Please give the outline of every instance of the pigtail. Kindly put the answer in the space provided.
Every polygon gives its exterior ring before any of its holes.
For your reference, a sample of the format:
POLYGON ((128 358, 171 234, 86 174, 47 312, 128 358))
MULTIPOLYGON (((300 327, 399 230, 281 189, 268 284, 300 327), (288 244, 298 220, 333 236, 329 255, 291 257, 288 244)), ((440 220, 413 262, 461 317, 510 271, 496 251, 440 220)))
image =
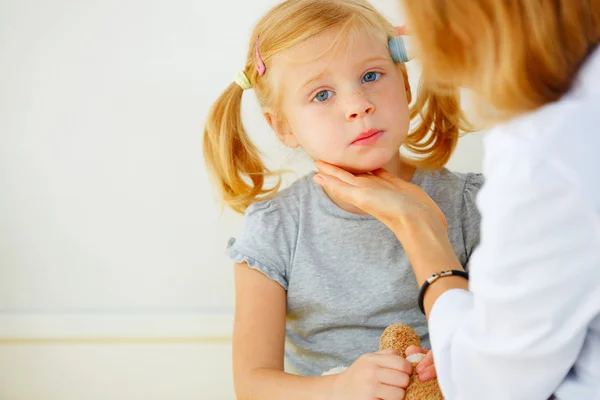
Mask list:
POLYGON ((461 109, 460 102, 460 95, 458 89, 447 90, 443 93, 436 93, 421 84, 418 90, 417 98, 410 111, 411 120, 420 116, 417 126, 408 137, 405 146, 408 150, 418 157, 411 160, 414 165, 423 168, 433 170, 441 169, 449 160, 457 144, 461 131, 472 131, 473 129, 467 121, 461 109))
POLYGON ((266 176, 274 175, 262 162, 259 151, 251 141, 242 124, 241 115, 241 105, 243 90, 238 84, 232 83, 222 94, 213 105, 208 116, 204 131, 203 152, 206 165, 216 184, 225 205, 240 213, 244 213, 248 206, 254 202, 274 195, 278 190, 281 183, 280 178, 273 187, 267 189, 263 188, 266 176))

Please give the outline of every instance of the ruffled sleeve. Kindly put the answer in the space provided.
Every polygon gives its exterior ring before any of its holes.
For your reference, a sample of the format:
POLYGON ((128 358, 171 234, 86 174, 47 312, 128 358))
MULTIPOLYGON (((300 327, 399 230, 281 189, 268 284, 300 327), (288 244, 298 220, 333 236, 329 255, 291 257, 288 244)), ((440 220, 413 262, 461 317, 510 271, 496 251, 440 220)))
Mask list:
POLYGON ((469 173, 467 176, 463 192, 463 199, 461 216, 462 222, 463 237, 465 248, 465 253, 468 261, 469 260, 473 250, 479 243, 480 239, 480 230, 481 218, 479 210, 476 203, 477 195, 484 183, 484 178, 483 174, 473 173, 469 173))
POLYGON ((289 211, 280 205, 275 198, 253 204, 247 209, 242 230, 238 236, 229 240, 227 247, 227 254, 236 262, 241 263, 245 262, 250 267, 259 271, 272 280, 278 283, 287 290, 290 271, 294 239, 297 228, 297 223, 289 211))

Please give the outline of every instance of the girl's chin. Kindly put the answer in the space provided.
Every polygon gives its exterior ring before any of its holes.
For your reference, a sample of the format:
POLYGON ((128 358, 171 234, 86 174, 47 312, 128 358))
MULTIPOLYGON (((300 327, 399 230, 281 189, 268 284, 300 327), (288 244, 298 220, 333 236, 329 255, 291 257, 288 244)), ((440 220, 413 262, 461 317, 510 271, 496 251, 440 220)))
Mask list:
POLYGON ((347 165, 340 167, 350 172, 355 174, 364 173, 368 173, 383 167, 389 167, 391 161, 393 157, 389 156, 387 157, 383 157, 376 159, 364 160, 360 160, 361 162, 348 163, 347 165))
POLYGON ((394 150, 379 148, 378 151, 372 151, 367 153, 355 155, 346 155, 343 160, 339 159, 335 160, 323 158, 322 161, 329 163, 354 174, 368 173, 380 168, 394 168, 395 164, 400 164, 400 154, 399 150, 395 151, 394 150), (394 162, 397 158, 398 163, 394 162))
POLYGON ((368 173, 378 169, 386 166, 387 163, 364 164, 360 165, 355 164, 349 165, 330 163, 351 173, 356 174, 368 173))

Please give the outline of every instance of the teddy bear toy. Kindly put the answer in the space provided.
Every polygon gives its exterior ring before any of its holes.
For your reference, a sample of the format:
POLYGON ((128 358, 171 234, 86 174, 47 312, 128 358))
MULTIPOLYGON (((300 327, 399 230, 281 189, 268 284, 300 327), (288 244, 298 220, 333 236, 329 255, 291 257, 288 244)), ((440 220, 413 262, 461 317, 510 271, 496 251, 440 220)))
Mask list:
POLYGON ((416 369, 417 364, 426 356, 423 354, 416 354, 406 357, 405 351, 410 345, 420 346, 420 338, 410 326, 401 323, 388 326, 384 331, 380 339, 380 350, 389 349, 393 349, 398 354, 406 358, 413 365, 413 372, 410 378, 409 384, 406 390, 405 400, 444 400, 440 388, 436 379, 433 379, 423 382, 419 378, 416 369))
MULTIPOLYGON (((407 359, 413 365, 413 371, 405 395, 405 400, 444 400, 436 378, 423 382, 420 380, 416 371, 416 365, 426 356, 423 354, 416 354, 406 357, 405 351, 410 345, 420 346, 420 338, 410 326, 401 323, 388 326, 384 331, 380 339, 380 350, 388 349, 392 349, 398 354, 407 359)), ((339 373, 346 369, 345 367, 337 367, 324 373, 323 375, 339 373)))

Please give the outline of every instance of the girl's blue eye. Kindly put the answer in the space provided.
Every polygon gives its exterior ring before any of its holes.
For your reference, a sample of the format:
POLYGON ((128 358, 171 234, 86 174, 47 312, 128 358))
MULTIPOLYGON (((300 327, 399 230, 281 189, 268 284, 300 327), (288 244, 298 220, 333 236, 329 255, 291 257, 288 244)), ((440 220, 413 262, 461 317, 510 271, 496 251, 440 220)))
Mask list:
POLYGON ((381 73, 374 72, 370 71, 372 72, 368 72, 363 76, 362 81, 366 83, 371 82, 378 80, 381 76, 381 73))
POLYGON ((333 92, 329 90, 323 90, 316 94, 316 95, 313 100, 313 102, 323 102, 329 99, 333 94, 333 92))

